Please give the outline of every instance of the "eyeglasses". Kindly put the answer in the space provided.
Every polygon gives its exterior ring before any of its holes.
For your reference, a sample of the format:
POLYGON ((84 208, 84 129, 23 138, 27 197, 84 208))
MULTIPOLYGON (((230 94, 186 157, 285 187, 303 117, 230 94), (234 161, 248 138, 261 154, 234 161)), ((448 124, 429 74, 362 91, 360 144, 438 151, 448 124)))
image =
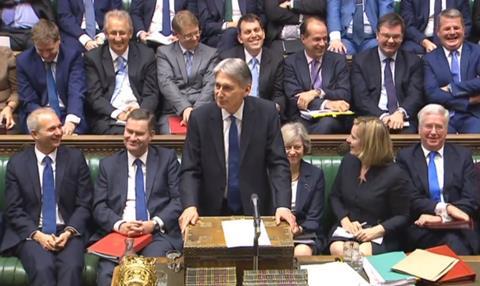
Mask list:
POLYGON ((186 40, 192 40, 194 38, 199 38, 201 34, 201 32, 202 31, 198 30, 197 31, 187 34, 181 36, 186 40))

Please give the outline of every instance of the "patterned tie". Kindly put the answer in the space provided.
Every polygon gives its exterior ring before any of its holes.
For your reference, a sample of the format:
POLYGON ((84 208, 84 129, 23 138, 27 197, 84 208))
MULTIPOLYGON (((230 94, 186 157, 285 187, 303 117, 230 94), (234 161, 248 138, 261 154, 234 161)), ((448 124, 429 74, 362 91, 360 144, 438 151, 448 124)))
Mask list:
POLYGON ((387 107, 389 114, 390 114, 394 113, 397 109, 398 107, 398 103, 396 95, 396 91, 395 87, 392 72, 390 63, 394 60, 391 58, 387 58, 383 61, 385 62, 384 77, 384 85, 386 90, 387 96, 387 107))
POLYGON ((49 106, 54 110, 59 117, 61 117, 61 112, 59 102, 56 85, 53 75, 52 68, 52 63, 47 63, 46 74, 47 89, 48 101, 49 106))
POLYGON ((127 63, 123 57, 117 57, 116 62, 117 69, 115 79, 115 86, 113 94, 110 102, 114 102, 114 101, 119 95, 122 89, 122 87, 124 80, 127 75, 127 63))
POLYGON ((227 200, 228 206, 233 213, 234 214, 240 214, 242 210, 242 206, 240 193, 239 186, 239 175, 240 157, 240 153, 238 133, 235 116, 230 115, 230 120, 231 122, 229 132, 229 143, 228 166, 228 185, 227 200))
POLYGON ((258 91, 259 71, 259 65, 258 61, 254 56, 250 61, 250 65, 249 65, 252 76, 252 83, 251 96, 253 96, 257 97, 258 95, 258 91))
POLYGON ((162 34, 165 36, 169 36, 171 33, 171 26, 170 11, 169 0, 163 0, 162 23, 162 34))
POLYGON ((353 16, 352 39, 355 44, 360 45, 362 42, 364 38, 364 29, 363 8, 363 0, 355 0, 355 11, 353 16))
POLYGON ((193 58, 193 53, 189 51, 186 51, 184 55, 185 56, 185 60, 187 75, 188 78, 190 78, 192 72, 193 58))
POLYGON ((435 1, 434 8, 434 33, 435 35, 437 31, 438 21, 438 16, 442 10, 442 0, 432 0, 430 1, 435 1))
POLYGON ((3 8, 2 13, 2 19, 5 24, 5 25, 10 26, 14 23, 15 19, 15 8, 3 8))
POLYGON ((136 220, 143 221, 147 221, 148 218, 145 195, 144 178, 142 167, 144 165, 140 159, 136 159, 134 163, 135 163, 136 167, 135 186, 135 202, 136 216, 136 220))
POLYGON ((320 69, 320 61, 316 59, 313 59, 310 64, 311 64, 310 76, 311 76, 312 89, 319 90, 320 90, 322 85, 322 81, 320 69))
POLYGON ((232 0, 225 0, 225 8, 224 21, 229 22, 233 20, 233 11, 232 0))
POLYGON ((441 191, 439 185, 435 161, 434 161, 437 154, 437 152, 435 151, 431 151, 428 156, 429 158, 428 171, 429 191, 432 199, 436 202, 440 202, 440 195, 441 191))
POLYGON ((456 50, 452 51, 451 52, 451 72, 454 83, 458 84, 459 82, 460 84, 461 78, 460 69, 458 57, 458 51, 456 50))
POLYGON ((92 0, 84 0, 85 18, 86 26, 85 31, 88 36, 93 39, 95 38, 96 32, 96 25, 94 7, 92 0))
POLYGON ((52 234, 56 233, 56 201, 55 186, 53 170, 52 165, 52 160, 49 156, 45 156, 43 162, 45 166, 43 171, 42 192, 42 232, 46 234, 52 234))

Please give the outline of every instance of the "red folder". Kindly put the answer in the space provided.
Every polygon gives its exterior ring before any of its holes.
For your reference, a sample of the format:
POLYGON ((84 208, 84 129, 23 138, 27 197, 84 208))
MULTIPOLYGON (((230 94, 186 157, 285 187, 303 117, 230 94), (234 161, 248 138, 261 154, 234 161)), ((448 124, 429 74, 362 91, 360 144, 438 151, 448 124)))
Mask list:
POLYGON ((475 271, 466 263, 459 258, 455 253, 449 246, 445 245, 441 245, 439 246, 426 249, 427 251, 438 254, 456 258, 459 260, 452 269, 443 276, 438 282, 443 283, 457 282, 464 281, 475 281, 476 275, 475 271))
POLYGON ((472 219, 468 221, 453 220, 449 222, 429 223, 425 223, 424 227, 426 228, 433 229, 472 229, 474 228, 474 224, 472 219))
MULTIPOLYGON (((92 253, 104 258, 108 259, 119 262, 117 261, 123 256, 126 247, 125 242, 126 236, 116 232, 112 232, 101 239, 92 245, 87 249, 89 253, 92 253)), ((135 238, 134 239, 133 247, 136 253, 149 244, 152 240, 152 234, 146 234, 135 238)))
POLYGON ((170 129, 170 133, 173 134, 182 135, 187 133, 187 127, 183 125, 181 125, 181 120, 182 122, 183 118, 179 116, 170 116, 168 119, 168 121, 170 129))

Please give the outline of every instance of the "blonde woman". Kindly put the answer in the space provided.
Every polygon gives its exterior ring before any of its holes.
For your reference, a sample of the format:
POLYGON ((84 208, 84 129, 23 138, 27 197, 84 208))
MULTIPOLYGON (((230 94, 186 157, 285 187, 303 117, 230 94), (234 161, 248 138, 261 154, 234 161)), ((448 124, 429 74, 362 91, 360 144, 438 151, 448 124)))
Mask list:
POLYGON ((305 128, 301 123, 290 123, 283 126, 281 130, 286 151, 290 166, 292 186, 292 210, 295 214, 299 228, 294 234, 295 241, 294 256, 309 256, 313 254, 320 254, 324 244, 324 238, 323 229, 321 224, 324 207, 324 176, 322 170, 304 161, 303 158, 306 153, 310 152, 311 141, 305 128))
POLYGON ((407 224, 409 212, 409 201, 407 188, 409 187, 408 177, 400 167, 393 162, 393 150, 388 128, 378 118, 370 117, 361 117, 356 119, 347 140, 351 152, 344 157, 338 171, 330 197, 332 209, 339 222, 332 229, 332 234, 339 226, 354 236, 350 239, 338 236, 331 237, 330 246, 331 255, 343 255, 344 242, 348 240, 357 241, 360 245, 360 252, 364 255, 371 255, 400 249, 400 242, 401 238, 398 234, 407 224), (383 237, 383 241, 371 241, 383 237))

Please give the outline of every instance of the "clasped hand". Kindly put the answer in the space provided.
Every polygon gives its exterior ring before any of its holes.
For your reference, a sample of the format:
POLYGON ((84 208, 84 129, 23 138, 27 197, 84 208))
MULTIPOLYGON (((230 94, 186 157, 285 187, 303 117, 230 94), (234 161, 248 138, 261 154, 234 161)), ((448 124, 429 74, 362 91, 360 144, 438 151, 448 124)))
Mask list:
POLYGON ((146 234, 152 233, 155 227, 155 223, 152 221, 129 221, 121 224, 119 228, 119 232, 129 237, 135 237, 140 236, 146 234))
POLYGON ((70 231, 66 231, 57 236, 54 234, 46 234, 40 231, 38 231, 34 234, 33 239, 36 241, 46 250, 53 251, 59 251, 63 249, 68 241, 72 235, 70 231))

